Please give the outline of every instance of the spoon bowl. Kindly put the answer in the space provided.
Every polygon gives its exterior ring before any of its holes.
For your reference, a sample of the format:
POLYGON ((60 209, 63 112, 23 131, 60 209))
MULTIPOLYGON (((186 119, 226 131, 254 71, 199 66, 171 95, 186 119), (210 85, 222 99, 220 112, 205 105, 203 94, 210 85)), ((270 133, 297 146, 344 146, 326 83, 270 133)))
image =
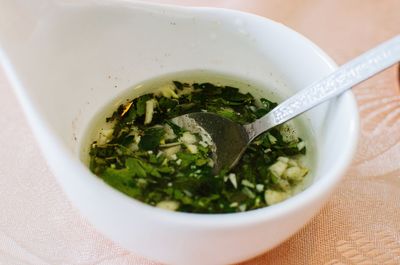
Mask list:
POLYGON ((332 101, 306 113, 303 119, 308 126, 305 140, 316 147, 313 156, 313 178, 308 188, 284 202, 262 209, 242 213, 206 215, 170 212, 146 205, 130 198, 113 189, 92 174, 80 158, 86 130, 98 111, 111 101, 115 102, 124 91, 135 85, 133 91, 142 93, 141 82, 155 77, 190 70, 215 72, 233 76, 248 83, 261 84, 251 91, 260 94, 271 92, 277 98, 285 98, 333 71, 336 66, 328 56, 310 41, 279 23, 254 15, 230 10, 207 8, 187 8, 149 4, 135 1, 36 1, 30 4, 26 1, 4 0, 0 12, 0 58, 48 163, 68 199, 96 229, 123 247, 138 254, 169 264, 225 264, 238 262, 258 255, 278 245, 299 230, 320 210, 348 166, 355 150, 358 131, 358 116, 354 96, 349 91, 332 101))
POLYGON ((213 172, 217 175, 222 168, 231 169, 239 160, 249 144, 250 139, 248 134, 243 126, 228 119, 212 113, 204 112, 195 112, 176 117, 171 120, 180 127, 181 127, 193 132, 193 126, 204 129, 211 138, 215 149, 213 156, 214 163, 213 172))

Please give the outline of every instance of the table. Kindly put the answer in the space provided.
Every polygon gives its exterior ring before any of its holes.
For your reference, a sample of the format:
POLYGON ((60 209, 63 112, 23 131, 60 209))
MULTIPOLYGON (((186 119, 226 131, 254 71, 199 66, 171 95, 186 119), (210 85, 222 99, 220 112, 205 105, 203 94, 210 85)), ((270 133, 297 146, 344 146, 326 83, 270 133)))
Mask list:
MULTIPOLYGON (((400 72, 396 66, 354 88, 361 117, 361 134, 357 153, 343 181, 321 212, 305 227, 290 239, 273 250, 243 264, 324 264, 328 265, 351 264, 400 264, 400 72)), ((30 129, 3 71, 0 69, 0 213, 0 264, 102 264, 157 264, 132 253, 128 252, 100 234, 89 224, 69 202, 46 165, 30 129)), ((322 0, 263 1, 259 0, 209 0, 205 1, 185 0, 155 0, 151 2, 223 7, 247 11, 276 20, 302 33, 326 51, 339 65, 382 41, 400 33, 400 0, 394 0, 322 0)))

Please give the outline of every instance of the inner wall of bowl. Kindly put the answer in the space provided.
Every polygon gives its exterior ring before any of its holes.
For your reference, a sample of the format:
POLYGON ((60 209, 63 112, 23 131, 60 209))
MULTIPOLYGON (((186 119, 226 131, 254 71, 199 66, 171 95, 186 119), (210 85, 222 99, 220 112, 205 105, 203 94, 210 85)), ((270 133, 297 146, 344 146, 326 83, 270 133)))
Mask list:
MULTIPOLYGON (((177 11, 169 8, 155 9, 143 7, 117 6, 72 6, 47 19, 52 23, 43 23, 32 38, 37 50, 33 56, 38 56, 48 67, 36 71, 52 71, 46 80, 42 80, 37 84, 46 93, 36 93, 30 91, 41 113, 72 152, 79 158, 81 145, 87 128, 96 113, 127 89, 146 80, 170 73, 192 70, 202 70, 213 71, 231 76, 238 76, 241 81, 261 84, 280 99, 285 98, 331 71, 331 67, 327 64, 310 44, 296 34, 280 34, 280 25, 256 16, 237 17, 213 10, 205 12, 202 8, 195 12, 177 11), (63 100, 52 102, 48 98, 58 98, 63 100)), ((345 126, 337 116, 343 114, 332 108, 328 114, 328 104, 324 104, 305 114, 304 118, 308 120, 319 152, 315 159, 320 162, 315 173, 316 179, 330 166, 319 158, 329 150, 333 155, 340 150, 340 146, 335 149, 330 142, 326 142, 325 136, 330 129, 337 130, 336 126, 345 126)))

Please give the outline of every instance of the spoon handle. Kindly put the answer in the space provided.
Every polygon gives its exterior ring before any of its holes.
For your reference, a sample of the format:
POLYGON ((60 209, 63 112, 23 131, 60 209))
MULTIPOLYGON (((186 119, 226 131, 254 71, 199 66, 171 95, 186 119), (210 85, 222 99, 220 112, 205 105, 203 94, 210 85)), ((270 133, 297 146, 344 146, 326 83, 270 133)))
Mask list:
POLYGON ((361 55, 338 68, 338 69, 321 80, 314 83, 292 96, 280 104, 270 112, 261 118, 250 124, 244 126, 251 140, 267 130, 273 127, 283 123, 320 104, 331 98, 336 96, 344 92, 353 86, 369 78, 396 63, 400 61, 400 34, 361 55))

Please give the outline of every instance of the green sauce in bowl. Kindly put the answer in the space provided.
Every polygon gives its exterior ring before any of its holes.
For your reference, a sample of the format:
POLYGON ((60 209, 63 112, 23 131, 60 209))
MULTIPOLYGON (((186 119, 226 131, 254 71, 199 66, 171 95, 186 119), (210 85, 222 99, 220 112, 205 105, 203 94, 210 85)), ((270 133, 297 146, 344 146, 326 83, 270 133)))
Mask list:
POLYGON ((212 112, 239 123, 245 124, 263 116, 278 104, 264 98, 257 100, 249 93, 241 93, 237 87, 217 85, 210 83, 189 83, 174 81, 159 86, 155 92, 139 96, 120 105, 106 121, 110 129, 101 129, 96 140, 91 143, 89 155, 90 159, 90 170, 110 185, 129 196, 151 205, 170 210, 197 213, 225 213, 246 211, 268 206, 284 200, 292 195, 297 187, 302 183, 309 170, 301 164, 300 158, 306 154, 305 142, 292 134, 289 138, 285 132, 289 128, 284 126, 272 129, 256 138, 251 144, 236 167, 229 171, 224 169, 217 175, 213 174, 212 144, 206 135, 186 131, 170 121, 174 117, 187 113, 203 111, 212 112))

